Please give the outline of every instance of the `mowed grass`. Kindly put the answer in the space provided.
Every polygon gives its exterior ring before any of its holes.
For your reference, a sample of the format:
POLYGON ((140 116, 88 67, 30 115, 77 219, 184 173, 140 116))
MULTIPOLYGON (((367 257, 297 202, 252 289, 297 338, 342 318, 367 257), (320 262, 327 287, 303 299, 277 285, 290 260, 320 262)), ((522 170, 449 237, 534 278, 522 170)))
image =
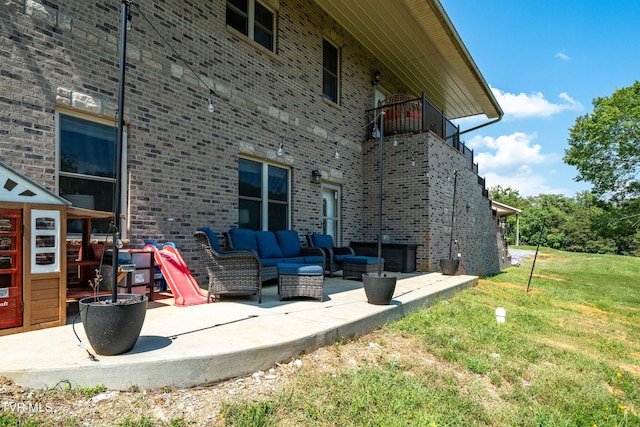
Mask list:
POLYGON ((538 255, 528 293, 527 287, 533 259, 525 260, 520 267, 511 267, 497 275, 480 280, 479 284, 387 326, 375 334, 376 343, 382 350, 375 360, 360 360, 356 365, 345 363, 336 373, 318 369, 303 369, 277 399, 258 402, 227 405, 224 415, 224 424, 243 426, 540 426, 640 426, 640 258, 570 253, 542 249, 538 255), (496 307, 506 308, 506 323, 497 323, 495 315, 496 307), (394 343, 403 342, 402 351, 394 343))

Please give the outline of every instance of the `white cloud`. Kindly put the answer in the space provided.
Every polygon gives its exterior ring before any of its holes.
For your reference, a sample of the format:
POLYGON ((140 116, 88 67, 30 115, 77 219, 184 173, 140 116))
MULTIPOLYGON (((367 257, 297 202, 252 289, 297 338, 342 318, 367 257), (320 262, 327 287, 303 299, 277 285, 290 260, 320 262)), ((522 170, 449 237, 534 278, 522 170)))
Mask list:
POLYGON ((518 191, 520 197, 526 197, 535 196, 541 194, 563 194, 569 196, 573 196, 572 191, 566 188, 556 187, 552 187, 547 184, 544 175, 535 172, 529 168, 524 166, 511 174, 504 174, 493 172, 487 173, 485 177, 486 181, 486 187, 491 188, 499 185, 504 188, 509 187, 518 191))
POLYGON ((521 93, 515 94, 504 92, 496 88, 492 88, 493 93, 505 114, 505 119, 517 119, 535 117, 548 117, 566 111, 578 111, 583 109, 582 104, 574 100, 566 93, 559 94, 559 98, 565 102, 557 103, 552 103, 546 99, 542 92, 538 92, 530 94, 521 93))
POLYGON ((479 170, 479 175, 485 178, 487 188, 498 186, 507 187, 518 190, 521 197, 527 197, 542 194, 561 194, 571 197, 585 186, 577 184, 570 179, 559 173, 555 166, 560 159, 556 153, 543 154, 541 145, 533 143, 538 135, 515 132, 510 135, 503 135, 495 138, 487 136, 476 136, 466 142, 467 146, 474 150, 474 162, 478 162, 479 170))
POLYGON ((567 61, 571 60, 571 57, 562 52, 559 52, 554 56, 562 60, 567 61))
POLYGON ((536 138, 536 134, 528 134, 521 132, 516 132, 510 135, 505 135, 495 138, 488 136, 476 136, 466 142, 467 146, 475 151, 475 160, 486 173, 497 171, 514 171, 527 165, 543 163, 546 159, 541 153, 541 145, 531 143, 536 138))

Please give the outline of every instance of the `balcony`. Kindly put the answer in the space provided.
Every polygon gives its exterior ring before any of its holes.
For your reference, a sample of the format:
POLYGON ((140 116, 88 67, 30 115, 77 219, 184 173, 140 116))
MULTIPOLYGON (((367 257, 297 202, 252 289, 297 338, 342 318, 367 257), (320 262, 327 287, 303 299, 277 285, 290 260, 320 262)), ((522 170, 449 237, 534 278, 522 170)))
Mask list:
POLYGON ((385 136, 431 131, 453 148, 459 151, 466 158, 466 166, 475 173, 478 174, 478 165, 474 161, 474 152, 460 141, 460 135, 459 128, 446 118, 443 112, 434 107, 423 94, 421 98, 412 98, 404 93, 387 97, 381 107, 365 111, 368 124, 366 138, 371 140, 380 121, 375 119, 381 109, 385 112, 384 131, 385 136))

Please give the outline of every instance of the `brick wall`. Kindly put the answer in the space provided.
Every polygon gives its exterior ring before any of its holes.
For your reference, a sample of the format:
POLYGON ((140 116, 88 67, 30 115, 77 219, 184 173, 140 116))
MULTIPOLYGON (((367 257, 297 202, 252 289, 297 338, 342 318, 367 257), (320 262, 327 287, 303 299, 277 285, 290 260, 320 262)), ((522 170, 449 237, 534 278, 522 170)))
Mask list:
MULTIPOLYGON (((279 1, 277 53, 269 53, 225 27, 225 1, 212 2, 167 0, 160 2, 139 2, 141 11, 132 7, 133 29, 128 35, 125 116, 128 126, 126 155, 128 204, 126 214, 131 247, 141 247, 146 240, 171 241, 181 245, 183 257, 200 282, 206 281, 191 234, 197 227, 208 226, 220 233, 237 224, 237 158, 241 156, 270 161, 291 168, 292 196, 291 205, 292 227, 302 234, 321 229, 321 188, 311 180, 311 170, 319 168, 325 181, 342 186, 342 243, 371 235, 371 209, 363 209, 363 198, 369 198, 371 178, 367 153, 373 149, 362 142, 365 110, 372 107, 374 94, 370 82, 373 70, 391 74, 311 0, 279 1), (323 35, 341 47, 341 101, 339 107, 322 99, 322 43, 323 35), (216 90, 214 114, 205 109, 210 88, 216 90), (279 143, 284 142, 285 156, 275 154, 279 143), (336 145, 341 158, 332 157, 336 145)), ((55 110, 78 111, 115 121, 117 96, 120 2, 106 1, 6 0, 0 12, 1 36, 0 60, 0 158, 11 167, 56 193, 55 110)), ((433 257, 440 257, 451 189, 416 171, 427 166, 437 169, 463 161, 453 154, 441 154, 443 165, 430 158, 429 149, 443 144, 424 134, 406 140, 417 146, 395 155, 393 196, 402 210, 388 212, 401 241, 420 241, 420 269, 434 271, 433 257), (409 151, 417 154, 420 166, 411 169, 409 151), (421 188, 418 198, 413 197, 415 184, 421 188)), ((463 261, 469 273, 480 271, 484 261, 463 261)), ((469 249, 484 245, 469 238, 469 249)), ((405 89, 388 84, 387 89, 401 93, 405 89)), ((470 200, 485 205, 487 200, 475 200, 470 189, 470 200)), ((468 228, 485 223, 478 218, 468 228)))
MULTIPOLYGON (((392 242, 420 244, 417 251, 417 266, 420 271, 440 271, 439 260, 449 256, 454 190, 454 180, 456 184, 456 202, 453 214, 453 240, 458 242, 452 245, 451 251, 454 257, 461 253, 459 272, 467 274, 482 276, 499 272, 499 253, 496 237, 497 228, 488 199, 483 196, 477 175, 467 168, 463 156, 432 133, 398 135, 398 145, 394 147, 392 137, 385 137, 384 144, 383 210, 383 234, 388 234, 392 242)), ((364 198, 363 231, 365 240, 375 240, 378 232, 379 156, 380 140, 367 140, 363 145, 364 165, 374 166, 363 170, 363 192, 364 198)))

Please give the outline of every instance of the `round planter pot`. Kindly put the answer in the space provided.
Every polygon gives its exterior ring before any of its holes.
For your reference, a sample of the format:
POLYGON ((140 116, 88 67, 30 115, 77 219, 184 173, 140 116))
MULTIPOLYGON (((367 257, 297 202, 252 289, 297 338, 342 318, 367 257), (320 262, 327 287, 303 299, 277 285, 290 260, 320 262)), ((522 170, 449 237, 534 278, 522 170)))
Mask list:
POLYGON ((396 276, 390 276, 384 275, 380 276, 376 273, 373 274, 365 273, 362 275, 363 285, 368 302, 375 305, 388 305, 392 298, 395 290, 397 278, 396 276))
POLYGON ((459 264, 459 260, 443 259, 440 260, 440 265, 441 271, 443 275, 455 275, 457 271, 459 264))
POLYGON ((145 319, 148 299, 146 295, 130 294, 119 294, 116 304, 112 304, 112 295, 104 295, 96 297, 87 297, 79 300, 79 310, 84 329, 89 342, 96 353, 102 355, 115 355, 125 353, 131 350, 137 341, 145 319))

